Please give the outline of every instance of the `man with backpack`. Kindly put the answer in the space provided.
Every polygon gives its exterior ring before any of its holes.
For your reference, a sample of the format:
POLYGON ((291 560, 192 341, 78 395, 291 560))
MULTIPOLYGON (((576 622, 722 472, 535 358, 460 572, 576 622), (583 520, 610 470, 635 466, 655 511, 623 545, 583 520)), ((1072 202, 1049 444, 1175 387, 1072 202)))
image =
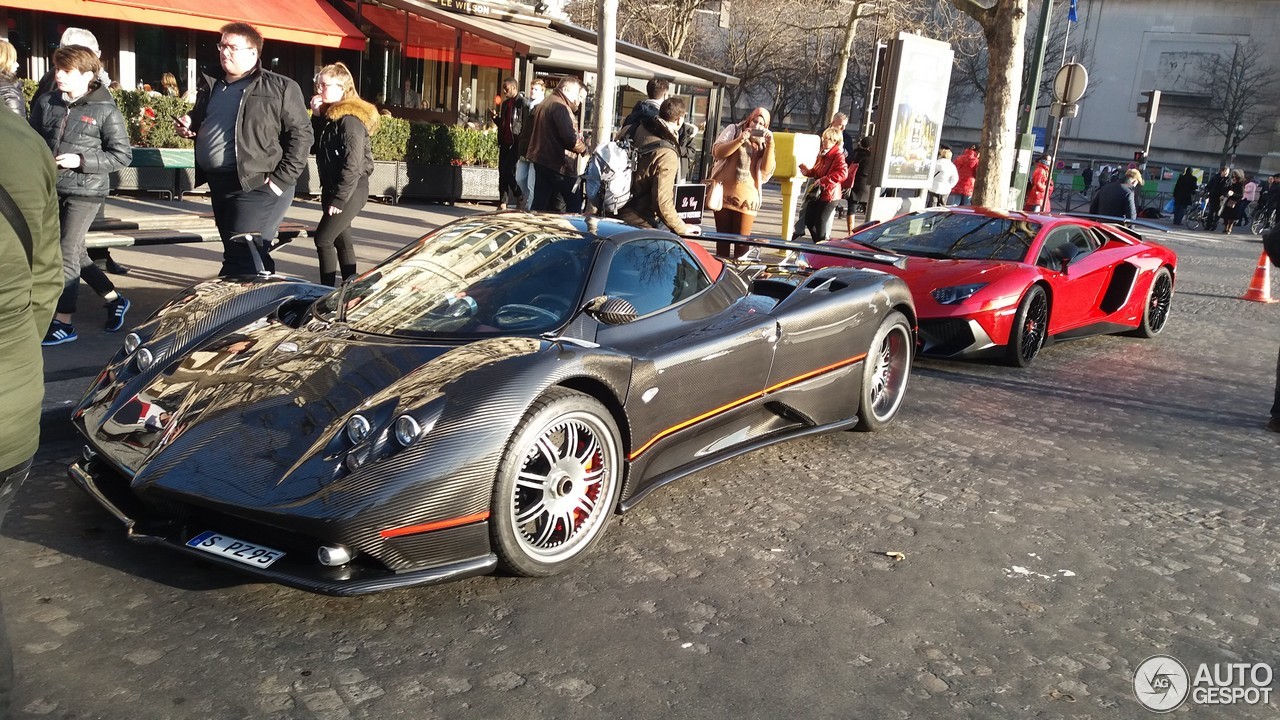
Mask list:
POLYGON ((528 102, 519 91, 517 81, 513 78, 505 78, 502 83, 501 96, 503 100, 498 109, 496 120, 498 132, 499 154, 499 194, 498 207, 505 210, 513 200, 518 204, 525 204, 529 201, 524 197, 516 178, 516 166, 519 159, 518 143, 522 128, 526 121, 529 110, 528 102))
POLYGON ((635 131, 634 142, 637 158, 631 184, 630 198, 618 213, 619 219, 628 224, 645 228, 659 228, 658 221, 677 234, 701 234, 698 226, 685 224, 680 218, 675 203, 675 188, 680 170, 678 143, 679 130, 686 113, 686 103, 682 98, 677 97, 664 100, 660 105, 658 115, 641 121, 635 131))

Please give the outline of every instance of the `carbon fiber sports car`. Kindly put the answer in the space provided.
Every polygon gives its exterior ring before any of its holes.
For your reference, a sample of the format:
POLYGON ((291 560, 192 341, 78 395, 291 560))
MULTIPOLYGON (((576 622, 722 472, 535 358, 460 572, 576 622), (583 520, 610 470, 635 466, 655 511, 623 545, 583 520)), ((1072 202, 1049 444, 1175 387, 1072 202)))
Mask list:
MULTIPOLYGON (((1044 215, 966 207, 938 209, 907 215, 861 229, 848 238, 830 242, 834 246, 907 255, 907 262, 886 269, 904 279, 911 288, 919 314, 920 354, 941 357, 997 357, 1014 366, 1029 366, 1047 342, 1103 333, 1129 332, 1150 339, 1164 328, 1171 309, 1177 261, 1176 253, 1115 222, 1102 222, 1086 216, 1044 215)), ((818 255, 803 258, 813 266, 866 266, 863 261, 818 255)))
MULTIPOLYGON (((609 221, 504 213, 463 219, 428 234, 338 290, 278 276, 207 281, 180 295, 133 331, 75 409, 72 420, 87 440, 85 459, 69 470, 77 483, 125 524, 131 540, 162 545, 271 580, 318 592, 348 595, 503 570, 528 577, 557 573, 597 543, 614 513, 627 510, 666 482, 758 447, 815 432, 848 428, 879 429, 893 421, 904 399, 914 348, 914 309, 905 283, 880 271, 759 266, 744 270, 722 263, 693 241, 609 221)), ((832 249, 833 253, 891 264, 898 258, 832 249)))

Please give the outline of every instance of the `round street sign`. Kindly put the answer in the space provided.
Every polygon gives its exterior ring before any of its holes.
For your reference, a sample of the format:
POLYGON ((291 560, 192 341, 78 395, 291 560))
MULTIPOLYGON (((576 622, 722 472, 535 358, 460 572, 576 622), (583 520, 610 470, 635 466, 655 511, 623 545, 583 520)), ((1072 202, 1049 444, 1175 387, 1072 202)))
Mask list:
POLYGON ((1081 63, 1067 63, 1060 68, 1055 76, 1053 88, 1055 100, 1065 104, 1073 104, 1078 102, 1083 95, 1087 86, 1088 78, 1087 70, 1081 63))

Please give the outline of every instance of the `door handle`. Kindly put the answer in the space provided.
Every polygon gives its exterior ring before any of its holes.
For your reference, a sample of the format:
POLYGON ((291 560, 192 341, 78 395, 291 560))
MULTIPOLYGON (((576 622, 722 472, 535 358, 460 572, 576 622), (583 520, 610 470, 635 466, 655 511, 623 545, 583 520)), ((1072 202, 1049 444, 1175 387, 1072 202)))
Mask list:
POLYGON ((777 323, 773 325, 765 328, 761 331, 761 335, 767 342, 772 343, 776 342, 780 335, 780 329, 777 323))

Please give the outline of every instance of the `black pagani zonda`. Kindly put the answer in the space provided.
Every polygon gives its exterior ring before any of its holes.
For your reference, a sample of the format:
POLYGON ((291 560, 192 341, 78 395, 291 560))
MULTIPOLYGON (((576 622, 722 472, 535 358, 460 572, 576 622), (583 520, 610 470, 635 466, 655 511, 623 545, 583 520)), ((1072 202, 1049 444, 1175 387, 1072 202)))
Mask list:
MULTIPOLYGON (((85 458, 69 471, 78 484, 126 525, 130 539, 171 548, 273 581, 317 592, 346 595, 442 581, 503 569, 526 577, 558 573, 598 542, 611 518, 667 482, 750 450, 805 434, 848 428, 875 430, 893 421, 902 403, 915 347, 915 316, 909 289, 895 276, 872 270, 759 265, 744 269, 722 263, 691 240, 602 220, 503 213, 466 218, 433 231, 338 290, 280 276, 209 280, 181 294, 133 332, 72 413, 86 440, 85 458)), ((823 252, 894 263, 895 257, 832 248, 823 252)))

